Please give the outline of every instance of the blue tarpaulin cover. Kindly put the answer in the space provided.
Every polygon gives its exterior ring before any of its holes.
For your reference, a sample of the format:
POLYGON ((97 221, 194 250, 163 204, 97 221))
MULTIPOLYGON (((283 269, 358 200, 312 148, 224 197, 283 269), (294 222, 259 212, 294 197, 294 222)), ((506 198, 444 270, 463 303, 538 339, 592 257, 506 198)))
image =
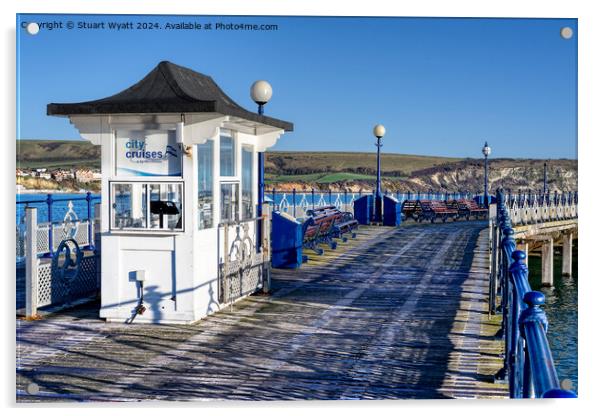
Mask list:
POLYGON ((302 223, 298 221, 293 217, 283 212, 275 211, 272 214, 272 229, 271 234, 272 256, 272 267, 277 268, 297 268, 301 266, 302 262, 302 246, 303 242, 302 227, 302 223))
POLYGON ((354 217, 360 225, 369 225, 372 219, 373 201, 374 197, 371 195, 366 195, 361 197, 354 201, 354 217))

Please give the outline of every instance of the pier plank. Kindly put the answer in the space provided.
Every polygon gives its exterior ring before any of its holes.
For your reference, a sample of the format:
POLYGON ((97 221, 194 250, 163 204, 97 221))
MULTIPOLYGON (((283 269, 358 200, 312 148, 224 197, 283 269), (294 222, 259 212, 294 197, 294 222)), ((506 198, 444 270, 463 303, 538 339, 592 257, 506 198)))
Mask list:
POLYGON ((484 222, 459 222, 442 224, 419 224, 397 228, 361 227, 357 237, 320 256, 309 253, 309 262, 297 270, 274 270, 272 296, 251 296, 193 325, 108 324, 98 319, 94 304, 75 308, 32 322, 19 320, 17 324, 17 401, 138 400, 239 400, 501 398, 507 396, 507 386, 493 383, 492 375, 501 367, 501 343, 492 337, 499 327, 499 320, 489 320, 487 313, 488 270, 487 233, 484 222), (32 396, 25 391, 31 382, 40 386, 40 393, 32 396))

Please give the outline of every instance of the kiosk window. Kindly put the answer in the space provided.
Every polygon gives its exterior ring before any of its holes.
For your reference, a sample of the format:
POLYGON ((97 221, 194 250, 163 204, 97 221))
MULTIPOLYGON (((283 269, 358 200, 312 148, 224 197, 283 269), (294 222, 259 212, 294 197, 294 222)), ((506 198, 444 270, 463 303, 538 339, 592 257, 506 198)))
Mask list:
POLYGON ((111 229, 115 230, 178 231, 183 231, 183 184, 179 182, 132 182, 128 183, 111 183, 111 229))
POLYGON ((239 215, 239 206, 238 202, 239 184, 237 183, 221 183, 221 222, 231 222, 238 221, 239 215))
POLYGON ((149 185, 150 203, 150 229, 160 229, 169 230, 182 229, 182 183, 154 183, 149 185))
POLYGON ((242 193, 241 197, 242 203, 242 220, 249 219, 254 217, 252 195, 253 185, 252 181, 253 175, 253 153, 251 148, 243 147, 242 150, 242 193))
POLYGON ((197 145, 197 162, 198 184, 198 229, 212 228, 213 224, 213 141, 209 139, 206 143, 197 145))
POLYGON ((235 176, 235 143, 234 139, 231 135, 222 133, 220 136, 220 176, 235 176))
POLYGON ((134 229, 147 228, 147 188, 146 184, 138 183, 131 183, 127 184, 113 184, 112 193, 112 209, 111 224, 112 228, 121 229, 134 229))

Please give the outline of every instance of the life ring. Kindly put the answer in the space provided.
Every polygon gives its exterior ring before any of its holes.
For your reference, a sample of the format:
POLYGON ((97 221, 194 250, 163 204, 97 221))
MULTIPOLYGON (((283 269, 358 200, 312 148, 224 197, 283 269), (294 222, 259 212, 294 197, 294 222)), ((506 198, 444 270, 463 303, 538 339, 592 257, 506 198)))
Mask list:
POLYGON ((60 284, 63 288, 67 297, 73 288, 73 283, 79 274, 80 267, 83 256, 83 253, 78 244, 72 237, 68 239, 62 240, 54 254, 52 260, 52 265, 53 275, 57 276, 60 284))

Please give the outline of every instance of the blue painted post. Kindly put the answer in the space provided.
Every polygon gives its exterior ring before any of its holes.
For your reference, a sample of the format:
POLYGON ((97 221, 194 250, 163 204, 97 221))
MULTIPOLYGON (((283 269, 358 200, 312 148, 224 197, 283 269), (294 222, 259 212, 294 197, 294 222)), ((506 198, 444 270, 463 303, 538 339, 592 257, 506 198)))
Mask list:
POLYGON ((535 291, 530 291, 524 295, 523 301, 529 306, 521 314, 519 322, 521 335, 526 341, 528 354, 530 357, 529 361, 534 371, 530 371, 530 381, 533 386, 533 390, 535 397, 544 397, 545 393, 559 388, 559 381, 554 366, 553 360, 545 334, 547 332, 548 324, 547 317, 541 307, 545 302, 545 297, 543 293, 535 291))
MULTIPOLYGON (((257 176, 258 180, 257 187, 258 185, 258 195, 257 216, 262 218, 262 210, 264 199, 264 190, 265 185, 264 170, 264 152, 258 152, 257 176)), ((256 247, 258 253, 261 249, 262 241, 262 230, 263 220, 257 223, 257 232, 256 247)), ((258 114, 262 116, 264 112, 263 108, 264 104, 258 102, 258 114)))
POLYGON ((312 205, 312 209, 315 209, 315 190, 312 186, 311 193, 312 205))
POLYGON ((49 225, 49 231, 48 235, 49 241, 49 256, 52 256, 54 251, 53 248, 53 236, 52 215, 52 206, 54 201, 53 200, 52 194, 47 194, 47 199, 46 199, 48 215, 47 217, 49 225))
MULTIPOLYGON (((488 174, 488 155, 485 155, 484 168, 484 177, 484 201, 485 207, 489 207, 489 200, 488 181, 489 183, 488 174)), ((487 142, 486 145, 487 147, 487 142)))
POLYGON ((272 201, 273 207, 272 209, 273 211, 276 210, 276 205, 277 207, 276 200, 276 193, 275 188, 272 188, 272 201))
POLYGON ((93 223, 92 212, 92 201, 91 192, 87 192, 86 194, 87 208, 88 230, 88 245, 89 249, 94 250, 94 239, 92 221, 93 223))
POLYGON ((346 187, 344 190, 343 206, 347 206, 349 205, 348 198, 348 192, 346 187))
POLYGON ((510 351, 509 357, 510 365, 510 375, 509 384, 511 397, 521 397, 523 392, 524 366, 524 355, 520 339, 519 317, 521 312, 521 302, 519 301, 521 294, 528 290, 528 269, 525 263, 526 254, 520 250, 514 250, 511 255, 513 262, 509 268, 512 278, 509 286, 512 287, 510 300, 511 326, 510 351))
POLYGON ((382 222, 382 206, 381 183, 381 151, 382 143, 381 141, 382 137, 377 136, 377 141, 376 145, 377 149, 377 175, 376 188, 374 202, 375 218, 374 218, 376 222, 382 222))
POLYGON ((547 162, 544 162, 544 166, 543 183, 543 192, 544 196, 546 194, 548 190, 547 183, 547 162))
POLYGON ((329 205, 332 205, 332 193, 331 189, 328 190, 329 198, 329 205))
POLYGON ((511 354, 511 347, 510 342, 512 334, 512 327, 509 321, 511 310, 511 299, 512 293, 509 289, 509 268, 508 259, 504 252, 513 252, 515 248, 514 236, 514 231, 511 227, 507 213, 504 213, 502 227, 502 232, 504 236, 502 240, 502 260, 501 264, 502 272, 501 277, 502 301, 502 331, 505 341, 505 353, 504 366, 496 376, 500 379, 506 379, 508 372, 511 368, 510 366, 511 354))
POLYGON ((296 188, 293 188, 292 193, 293 213, 293 217, 297 218, 296 217, 296 188))
POLYGON ((489 188, 488 186, 489 180, 488 173, 489 175, 488 157, 491 152, 491 149, 488 145, 487 140, 482 149, 482 153, 484 157, 484 185, 483 202, 485 207, 489 208, 489 188))
POLYGON ((377 173, 376 192, 376 196, 379 197, 381 193, 381 165, 380 154, 380 150, 382 146, 381 139, 381 137, 377 137, 377 141, 376 145, 377 149, 377 173))

